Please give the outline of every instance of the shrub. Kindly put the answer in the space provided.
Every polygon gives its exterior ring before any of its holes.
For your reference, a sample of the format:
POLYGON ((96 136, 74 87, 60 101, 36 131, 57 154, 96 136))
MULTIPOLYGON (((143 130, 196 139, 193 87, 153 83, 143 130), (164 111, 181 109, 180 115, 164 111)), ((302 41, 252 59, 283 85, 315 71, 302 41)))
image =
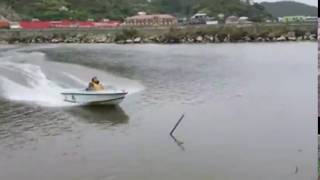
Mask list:
POLYGON ((170 28, 168 32, 164 34, 162 42, 163 41, 169 43, 180 43, 181 41, 184 37, 186 33, 185 34, 182 30, 174 28, 170 28))
POLYGON ((230 34, 230 40, 233 41, 238 41, 242 39, 244 38, 242 37, 245 37, 248 33, 242 29, 234 29, 230 34))
POLYGON ((137 29, 131 28, 129 29, 123 29, 119 34, 118 32, 115 36, 115 41, 125 40, 129 39, 133 39, 139 36, 139 33, 137 29))

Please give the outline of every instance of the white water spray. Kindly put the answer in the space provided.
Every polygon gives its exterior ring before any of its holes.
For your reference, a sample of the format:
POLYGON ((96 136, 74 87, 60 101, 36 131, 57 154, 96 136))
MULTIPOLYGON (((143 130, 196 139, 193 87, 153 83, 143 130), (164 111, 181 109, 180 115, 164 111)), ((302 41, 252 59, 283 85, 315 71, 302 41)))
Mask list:
POLYGON ((69 104, 64 102, 61 94, 59 93, 65 90, 54 82, 49 80, 46 76, 41 70, 40 66, 29 64, 23 64, 8 62, 1 62, 0 65, 1 68, 6 69, 12 72, 17 72, 17 76, 19 73, 21 77, 15 77, 18 78, 23 78, 23 81, 27 83, 21 84, 3 76, 0 76, 0 86, 2 93, 3 97, 10 100, 21 101, 32 101, 41 105, 50 106, 64 106, 69 104))
POLYGON ((72 104, 63 101, 63 97, 61 92, 71 89, 85 87, 90 79, 86 77, 93 75, 97 75, 112 85, 117 84, 119 88, 127 89, 131 94, 142 89, 142 86, 138 83, 131 80, 116 77, 97 70, 76 65, 52 62, 44 60, 46 57, 44 53, 38 52, 32 52, 30 53, 13 51, 0 54, 0 96, 6 99, 16 101, 31 102, 36 103, 42 106, 67 106, 72 104))

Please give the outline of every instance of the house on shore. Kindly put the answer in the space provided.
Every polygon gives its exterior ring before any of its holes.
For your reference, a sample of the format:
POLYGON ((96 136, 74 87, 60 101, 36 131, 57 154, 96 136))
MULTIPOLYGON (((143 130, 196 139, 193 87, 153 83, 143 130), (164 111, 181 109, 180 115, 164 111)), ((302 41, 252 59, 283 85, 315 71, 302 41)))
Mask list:
POLYGON ((249 18, 245 16, 241 16, 240 18, 239 16, 238 23, 241 24, 252 24, 252 21, 249 21, 249 18))
POLYGON ((190 20, 190 24, 200 24, 213 25, 218 24, 218 22, 215 18, 211 17, 210 17, 205 13, 197 13, 191 17, 190 20))
POLYGON ((197 13, 191 17, 190 20, 190 24, 206 24, 207 18, 208 17, 206 13, 197 13))
POLYGON ((239 17, 235 16, 230 16, 225 19, 225 24, 238 24, 239 22, 239 17))
POLYGON ((146 13, 142 12, 141 12, 136 15, 131 17, 126 18, 124 24, 126 26, 166 26, 170 26, 177 25, 178 21, 177 18, 171 15, 167 14, 153 14, 147 15, 146 13))
POLYGON ((310 22, 314 23, 318 22, 318 17, 314 16, 306 16, 305 21, 306 22, 310 22))
POLYGON ((0 29, 9 29, 10 27, 9 21, 2 16, 0 14, 0 29))
POLYGON ((11 21, 10 24, 10 29, 20 29, 23 27, 20 26, 20 22, 15 21, 11 21))
POLYGON ((283 17, 279 17, 278 20, 279 22, 288 23, 292 23, 305 22, 316 23, 317 21, 317 17, 309 16, 285 16, 283 17))

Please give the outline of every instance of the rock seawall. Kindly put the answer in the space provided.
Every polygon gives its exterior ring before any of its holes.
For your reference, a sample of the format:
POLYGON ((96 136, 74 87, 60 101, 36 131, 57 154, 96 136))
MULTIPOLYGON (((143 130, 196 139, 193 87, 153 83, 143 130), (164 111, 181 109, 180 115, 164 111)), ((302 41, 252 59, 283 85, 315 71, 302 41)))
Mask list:
POLYGON ((7 43, 11 44, 24 43, 28 44, 31 43, 117 43, 122 44, 145 43, 199 43, 244 42, 271 42, 294 41, 317 41, 317 29, 312 27, 294 26, 293 27, 287 26, 259 26, 241 27, 225 26, 223 27, 193 27, 181 28, 177 27, 165 28, 141 29, 127 28, 103 30, 104 29, 88 30, 81 30, 77 29, 71 30, 56 30, 34 31, 13 31, 11 30, 3 31, 5 34, 0 35, 0 43, 7 43))

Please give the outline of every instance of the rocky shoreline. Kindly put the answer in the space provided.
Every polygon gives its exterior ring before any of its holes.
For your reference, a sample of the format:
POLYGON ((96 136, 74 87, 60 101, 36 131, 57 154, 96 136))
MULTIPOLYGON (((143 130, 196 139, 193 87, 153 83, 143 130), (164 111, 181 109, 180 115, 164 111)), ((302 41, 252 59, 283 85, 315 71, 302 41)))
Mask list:
POLYGON ((76 31, 72 33, 68 32, 54 32, 45 34, 43 33, 33 33, 29 35, 22 36, 21 33, 14 33, 4 38, 0 38, 0 43, 5 44, 18 44, 22 43, 26 44, 35 43, 109 43, 128 44, 151 43, 161 43, 165 44, 178 43, 225 43, 232 42, 230 43, 243 42, 272 42, 295 41, 317 41, 317 33, 310 30, 292 29, 294 30, 280 29, 263 29, 259 30, 253 29, 235 28, 213 29, 178 29, 170 28, 169 30, 153 33, 145 33, 135 29, 122 29, 112 33, 103 31, 95 32, 78 32, 76 31))

